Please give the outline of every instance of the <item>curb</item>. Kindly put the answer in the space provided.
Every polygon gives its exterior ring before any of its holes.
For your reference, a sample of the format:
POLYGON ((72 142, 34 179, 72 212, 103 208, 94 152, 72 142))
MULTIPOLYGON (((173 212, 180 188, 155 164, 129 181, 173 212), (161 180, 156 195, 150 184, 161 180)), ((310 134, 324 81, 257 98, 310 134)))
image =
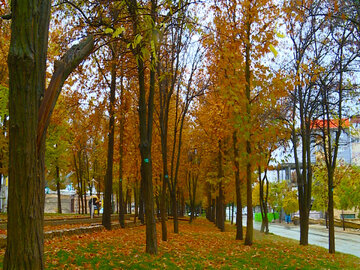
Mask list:
MULTIPOLYGON (((95 232, 105 230, 105 228, 101 225, 91 225, 93 226, 75 228, 62 230, 57 230, 44 232, 44 239, 51 239, 57 237, 61 237, 74 235, 78 235, 82 234, 95 232)), ((7 239, 6 235, 0 235, 0 248, 5 248, 7 243, 7 239)), ((139 222, 133 223, 135 222, 125 222, 125 228, 130 228, 139 226, 144 225, 139 222)), ((119 223, 114 223, 110 225, 112 230, 116 229, 120 229, 121 227, 119 223)))

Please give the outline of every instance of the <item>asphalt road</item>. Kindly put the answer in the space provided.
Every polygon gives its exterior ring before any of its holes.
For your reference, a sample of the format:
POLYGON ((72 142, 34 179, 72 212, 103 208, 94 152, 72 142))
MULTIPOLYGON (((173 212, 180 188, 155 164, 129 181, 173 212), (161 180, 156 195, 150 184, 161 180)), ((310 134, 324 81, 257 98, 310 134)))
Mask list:
MULTIPOLYGON (((360 232, 345 232, 340 228, 335 228, 335 251, 350 254, 360 257, 360 232)), ((300 227, 290 224, 290 225, 283 223, 282 224, 276 223, 269 223, 269 231, 274 234, 293 239, 298 240, 300 239, 300 227)), ((318 225, 310 225, 309 230, 309 244, 317 245, 328 249, 328 230, 324 226, 318 225)), ((254 222, 254 229, 260 230, 261 224, 260 222, 254 222)), ((246 223, 246 217, 245 215, 243 222, 244 226, 246 223)))

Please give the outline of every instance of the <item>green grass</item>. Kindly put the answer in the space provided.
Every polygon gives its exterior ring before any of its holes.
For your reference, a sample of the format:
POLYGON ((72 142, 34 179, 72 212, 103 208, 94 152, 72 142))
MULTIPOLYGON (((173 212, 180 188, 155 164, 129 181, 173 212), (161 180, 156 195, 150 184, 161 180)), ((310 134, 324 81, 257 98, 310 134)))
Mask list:
MULTIPOLYGON (((46 241, 45 250, 45 269, 189 269, 360 269, 360 259, 354 256, 342 254, 328 254, 326 249, 315 246, 299 246, 297 241, 292 240, 273 235, 265 235, 255 231, 254 236, 254 244, 250 247, 244 245, 243 241, 235 241, 235 227, 227 224, 225 232, 221 232, 212 224, 199 217, 193 225, 186 222, 180 222, 180 234, 172 234, 172 223, 168 222, 168 241, 164 242, 158 239, 158 255, 150 255, 145 253, 145 226, 109 231, 104 231, 88 234, 51 239, 46 241)), ((157 228, 158 235, 162 232, 159 224, 157 228)))

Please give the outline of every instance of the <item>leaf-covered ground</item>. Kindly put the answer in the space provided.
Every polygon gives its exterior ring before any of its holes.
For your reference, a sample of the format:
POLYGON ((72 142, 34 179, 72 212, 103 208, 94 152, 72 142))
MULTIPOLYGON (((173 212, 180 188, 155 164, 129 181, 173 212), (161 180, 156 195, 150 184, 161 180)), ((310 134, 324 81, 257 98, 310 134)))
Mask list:
MULTIPOLYGON (((87 223, 75 223, 77 224, 72 224, 54 225, 46 225, 44 226, 44 230, 45 232, 59 230, 65 230, 77 228, 82 227, 87 227, 91 225, 87 223)), ((5 229, 0 229, 0 235, 7 235, 7 230, 5 229)))
MULTIPOLYGON (((165 243, 158 238, 159 253, 155 257, 145 254, 145 226, 109 231, 104 231, 93 233, 46 240, 45 245, 46 269, 205 269, 219 268, 224 269, 360 269, 360 259, 350 255, 338 254, 332 255, 328 254, 326 249, 314 246, 303 247, 298 245, 297 241, 290 240, 273 235, 263 235, 255 231, 255 240, 252 247, 244 246, 243 241, 235 241, 235 226, 226 225, 227 232, 223 233, 217 230, 213 224, 203 219, 198 219, 191 225, 186 222, 180 222, 180 234, 172 233, 172 223, 168 222, 169 240, 165 243)), ((158 224, 158 235, 160 235, 160 225, 158 224)))

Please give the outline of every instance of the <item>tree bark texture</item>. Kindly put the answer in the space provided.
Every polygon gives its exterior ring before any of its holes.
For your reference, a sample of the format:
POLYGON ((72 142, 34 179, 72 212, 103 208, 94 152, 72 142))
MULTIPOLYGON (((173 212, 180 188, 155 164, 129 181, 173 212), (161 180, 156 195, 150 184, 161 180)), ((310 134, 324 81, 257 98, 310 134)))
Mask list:
MULTIPOLYGON (((154 202, 152 178, 152 165, 151 152, 152 136, 153 120, 154 102, 155 80, 155 73, 153 69, 150 69, 150 78, 148 99, 146 98, 145 77, 145 67, 143 58, 144 54, 140 51, 143 45, 142 41, 133 49, 133 53, 137 60, 138 81, 139 85, 138 107, 140 138, 141 170, 141 175, 143 187, 143 191, 145 206, 146 234, 146 252, 152 254, 157 254, 156 223, 154 213, 154 202)), ((139 30, 138 5, 137 1, 126 1, 127 7, 132 20, 133 32, 134 35, 139 34, 139 30)), ((156 1, 152 0, 151 3, 151 17, 153 21, 155 21, 156 1)), ((154 64, 154 58, 151 56, 150 64, 154 64)))
MULTIPOLYGON (((252 199, 252 181, 251 177, 252 171, 251 160, 251 145, 250 138, 246 138, 246 145, 247 161, 246 172, 247 194, 247 224, 245 241, 245 245, 252 245, 253 239, 253 222, 252 199)), ((250 86, 251 82, 250 65, 250 46, 251 46, 250 42, 251 24, 250 11, 248 11, 248 16, 246 24, 246 28, 247 42, 245 46, 245 75, 246 85, 245 89, 247 101, 246 108, 246 114, 248 119, 247 128, 250 128, 251 110, 250 105, 251 99, 250 92, 251 88, 250 86)))
MULTIPOLYGON (((168 161, 168 141, 167 143, 168 135, 168 121, 169 109, 172 92, 173 91, 169 91, 168 80, 166 76, 165 79, 159 82, 160 93, 159 97, 160 105, 159 121, 160 125, 161 149, 162 155, 163 170, 163 174, 162 183, 163 181, 160 203, 161 226, 162 228, 162 240, 167 242, 166 211, 166 207, 165 203, 166 195, 166 189, 169 184, 168 161)), ((160 63, 158 66, 158 73, 160 76, 160 63)))
POLYGON ((333 171, 329 171, 331 172, 328 175, 328 204, 329 224, 329 253, 335 253, 335 239, 334 220, 334 209, 333 188, 333 178, 334 176, 333 171))
POLYGON ((191 172, 188 172, 187 176, 188 180, 189 197, 190 205, 190 209, 191 213, 190 218, 190 223, 194 220, 195 216, 195 206, 196 194, 198 178, 198 174, 195 174, 191 172))
MULTIPOLYGON (((121 228, 125 228, 124 209, 123 188, 123 168, 124 146, 124 134, 125 122, 124 101, 124 91, 125 91, 123 83, 123 66, 121 66, 121 71, 120 86, 121 90, 120 97, 120 132, 119 153, 119 221, 121 228)), ((134 191, 135 209, 136 209, 137 205, 136 200, 136 190, 134 187, 134 191)), ((136 214, 137 214, 137 210, 135 210, 136 214)), ((136 219, 136 215, 135 216, 135 221, 136 219)))
POLYGON ((239 156, 239 152, 237 144, 237 134, 235 130, 233 133, 233 140, 234 158, 234 162, 236 170, 235 171, 235 179, 236 199, 237 210, 236 217, 236 240, 243 240, 243 236, 242 215, 242 203, 241 194, 240 175, 239 156))
POLYGON ((7 236, 7 245, 4 260, 4 269, 44 269, 43 248, 43 239, 44 187, 44 155, 45 147, 44 140, 41 140, 38 148, 36 143, 37 139, 38 113, 39 104, 45 90, 45 78, 48 32, 50 16, 50 1, 46 0, 19 1, 13 0, 11 4, 12 16, 10 49, 8 58, 9 76, 9 158, 9 186, 7 236))
POLYGON ((264 193, 264 184, 266 177, 266 172, 265 170, 265 175, 263 179, 262 178, 261 173, 261 168, 262 167, 258 166, 258 177, 259 181, 260 189, 259 188, 260 207, 262 218, 261 230, 259 231, 267 233, 269 232, 268 220, 267 213, 267 206, 268 188, 268 182, 267 185, 267 190, 265 196, 264 193))
MULTIPOLYGON (((110 118, 109 123, 108 148, 107 159, 107 168, 105 178, 105 186, 104 207, 102 219, 102 224, 107 230, 111 230, 112 199, 113 165, 114 140, 114 111, 115 101, 116 79, 116 65, 117 64, 113 63, 111 69, 111 78, 109 108, 109 114, 110 118)), ((115 60, 115 54, 113 51, 113 60, 115 60)))
POLYGON ((217 225, 219 229, 223 232, 225 231, 225 202, 224 204, 225 199, 223 187, 223 179, 224 175, 222 163, 222 147, 221 140, 219 140, 218 159, 218 177, 219 181, 218 188, 219 192, 218 201, 218 218, 217 225))
POLYGON ((56 181, 57 197, 58 213, 62 214, 61 202, 60 185, 60 177, 59 168, 60 167, 56 166, 56 175, 57 179, 56 181))

